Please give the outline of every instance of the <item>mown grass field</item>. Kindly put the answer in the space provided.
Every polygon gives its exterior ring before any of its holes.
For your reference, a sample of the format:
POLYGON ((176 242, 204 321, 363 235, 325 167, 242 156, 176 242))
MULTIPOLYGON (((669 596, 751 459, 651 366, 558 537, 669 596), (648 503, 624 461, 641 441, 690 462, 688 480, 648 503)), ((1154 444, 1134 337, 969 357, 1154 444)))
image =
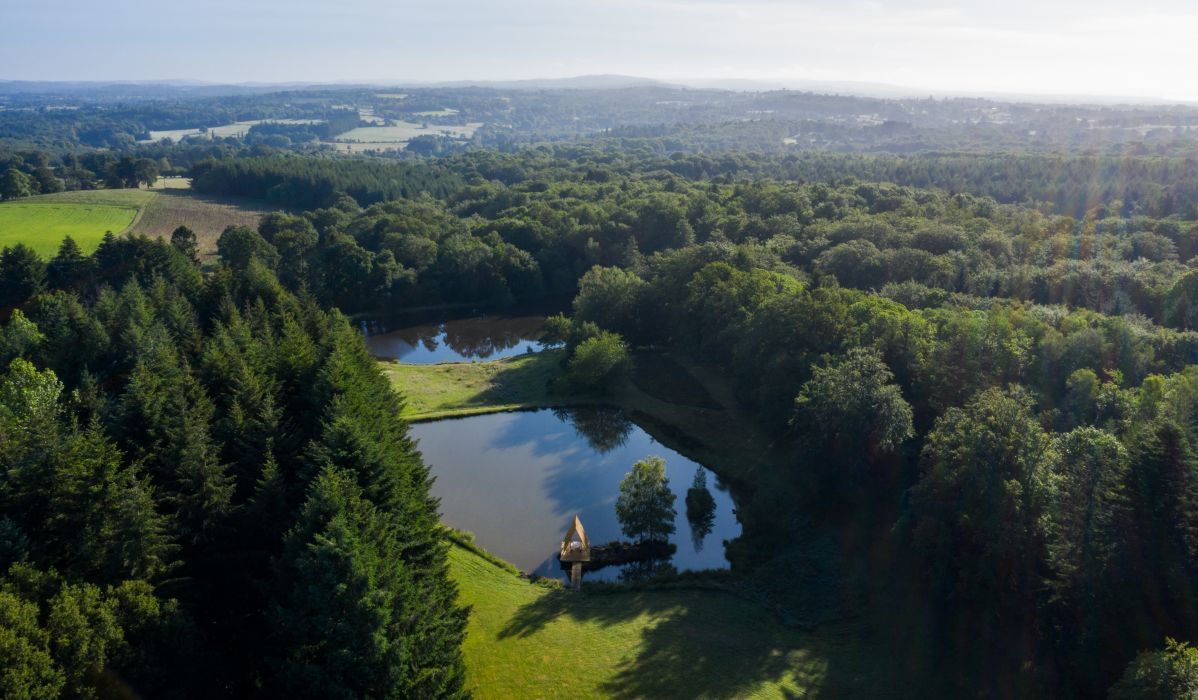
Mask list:
POLYGON ((71 236, 85 252, 91 252, 97 247, 106 232, 122 233, 133 225, 145 204, 154 197, 154 193, 142 190, 95 190, 51 194, 0 203, 0 246, 9 246, 24 242, 45 258, 54 256, 64 236, 71 236))
POLYGON ((810 632, 784 627, 763 607, 722 591, 679 588, 627 590, 584 590, 577 592, 543 586, 518 576, 455 544, 450 551, 451 574, 459 586, 460 601, 472 607, 464 650, 469 686, 477 698, 547 698, 568 697, 639 698, 772 698, 861 696, 872 680, 867 659, 834 630, 810 632))
POLYGON ((560 374, 561 351, 550 350, 487 362, 427 364, 409 364, 391 361, 380 361, 380 367, 406 399, 403 417, 413 420, 426 420, 570 403, 570 398, 553 396, 549 393, 549 382, 560 374))
POLYGON ((269 208, 249 201, 211 198, 190 192, 185 181, 171 179, 162 181, 164 186, 153 189, 107 189, 56 193, 0 203, 0 247, 24 243, 46 258, 54 256, 64 236, 70 235, 86 253, 93 251, 108 231, 119 234, 127 231, 155 237, 168 237, 178 225, 187 225, 196 233, 201 255, 215 255, 217 238, 227 225, 245 225, 254 227, 269 208))

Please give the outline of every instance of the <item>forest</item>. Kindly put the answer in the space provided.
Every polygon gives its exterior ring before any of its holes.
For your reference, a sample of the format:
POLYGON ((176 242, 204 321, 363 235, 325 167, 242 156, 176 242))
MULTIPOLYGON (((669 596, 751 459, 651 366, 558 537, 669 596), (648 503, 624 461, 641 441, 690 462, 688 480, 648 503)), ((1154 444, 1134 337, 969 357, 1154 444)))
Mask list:
MULTIPOLYGON (((0 154, 0 199, 19 199, 63 189, 138 187, 162 172, 186 174, 197 192, 262 200, 280 210, 220 235, 217 261, 200 265, 193 233, 181 227, 169 241, 112 233, 88 256, 69 237, 49 260, 18 243, 0 253, 0 687, 3 697, 460 697, 470 694, 462 651, 469 615, 449 574, 451 534, 430 491, 431 473, 401 416, 404 401, 368 352, 354 315, 413 309, 499 309, 569 300, 544 333, 584 399, 651 353, 668 353, 730 385, 736 408, 777 458, 733 475, 742 534, 724 544, 731 572, 669 574, 641 586, 721 583, 791 623, 860 618, 873 650, 919 649, 889 677, 914 697, 1193 697, 1198 681, 1198 437, 1198 190, 1192 144, 1181 132, 1126 145, 1113 127, 1098 142, 1063 126, 1082 112, 1131 129, 1150 108, 1002 107, 1050 136, 1050 144, 1007 150, 1007 124, 967 127, 952 120, 990 103, 950 99, 912 118, 914 101, 769 93, 706 103, 665 124, 658 89, 520 94, 506 109, 544 122, 444 156, 345 157, 230 139, 100 149, 60 121, 143 119, 136 128, 191 125, 193 108, 207 119, 281 118, 327 109, 321 91, 95 106, 63 115, 0 111, 0 133, 13 139, 0 154), (866 108, 940 143, 944 152, 909 152, 891 136, 877 152, 839 142, 799 150, 741 148, 726 120, 751 102, 799 121, 866 108), (558 120, 580 104, 603 105, 586 131, 558 120), (813 562, 807 547, 818 540, 834 552, 813 562)), ((414 109, 499 110, 492 88, 424 88, 414 109)), ((307 137, 308 126, 257 126, 260 135, 307 137)), ((748 128, 792 133, 787 119, 764 119, 748 128)), ((1195 112, 1163 108, 1153 115, 1188 125, 1195 112)))

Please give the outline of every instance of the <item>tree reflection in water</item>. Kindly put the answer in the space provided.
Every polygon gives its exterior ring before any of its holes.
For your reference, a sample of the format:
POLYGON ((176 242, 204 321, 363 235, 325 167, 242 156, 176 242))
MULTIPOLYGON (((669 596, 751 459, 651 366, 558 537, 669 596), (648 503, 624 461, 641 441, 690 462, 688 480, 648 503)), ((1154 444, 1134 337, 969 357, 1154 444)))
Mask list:
POLYGON ((586 440, 589 445, 600 454, 606 454, 625 445, 634 426, 622 409, 603 407, 554 408, 554 415, 561 420, 570 423, 578 436, 586 440))
POLYGON ((696 469, 694 478, 686 496, 686 511, 687 519, 691 529, 692 542, 696 553, 702 551, 704 540, 714 527, 716 507, 716 502, 707 486, 707 470, 701 466, 696 469))
POLYGON ((544 348, 538 341, 544 322, 541 316, 482 316, 470 318, 405 326, 392 330, 384 319, 363 324, 369 350, 377 357, 420 363, 432 362, 479 361, 508 357, 531 350, 536 351, 544 348))

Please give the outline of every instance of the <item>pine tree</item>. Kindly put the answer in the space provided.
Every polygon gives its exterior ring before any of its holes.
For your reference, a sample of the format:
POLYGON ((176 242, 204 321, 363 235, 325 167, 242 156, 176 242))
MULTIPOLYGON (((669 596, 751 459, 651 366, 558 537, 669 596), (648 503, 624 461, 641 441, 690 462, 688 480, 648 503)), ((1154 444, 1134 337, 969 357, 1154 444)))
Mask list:
POLYGON ((407 572, 412 597, 405 600, 405 627, 396 633, 403 638, 412 668, 421 669, 420 696, 434 697, 459 693, 463 674, 459 649, 464 632, 465 612, 456 606, 456 589, 448 577, 445 542, 441 536, 435 500, 429 493, 429 474, 407 433, 407 426, 400 418, 401 402, 366 351, 363 340, 340 316, 334 315, 330 332, 332 348, 313 390, 318 401, 326 406, 322 434, 307 455, 308 473, 322 473, 332 468, 354 480, 362 496, 387 519, 389 536, 396 539, 398 560, 407 572))
POLYGON ((431 631, 421 618, 428 614, 431 601, 423 597, 418 574, 404 562, 403 533, 396 516, 366 500, 353 475, 327 467, 313 481, 295 528, 287 536, 276 585, 279 594, 269 613, 280 653, 271 662, 279 691, 312 697, 353 698, 453 697, 462 695, 460 658, 447 667, 430 664, 423 635, 431 631))
POLYGON ((83 284, 91 273, 91 259, 83 255, 80 248, 73 238, 67 235, 63 240, 56 255, 47 266, 47 282, 50 287, 58 289, 79 286, 83 284))

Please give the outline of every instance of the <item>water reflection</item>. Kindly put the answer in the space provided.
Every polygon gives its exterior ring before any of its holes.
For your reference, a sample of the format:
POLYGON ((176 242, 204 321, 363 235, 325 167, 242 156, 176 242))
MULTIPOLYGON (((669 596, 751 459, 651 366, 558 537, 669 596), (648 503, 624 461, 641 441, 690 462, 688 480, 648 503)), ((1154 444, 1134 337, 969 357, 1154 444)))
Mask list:
MULTIPOLYGON (((474 532, 478 543, 526 571, 548 576, 562 576, 554 553, 574 514, 579 514, 594 545, 623 538, 613 509, 620 481, 635 461, 654 454, 665 458, 671 487, 677 494, 693 483, 696 470, 706 475, 706 469, 658 443, 618 411, 607 409, 570 410, 495 414, 413 425, 412 432, 435 478, 433 494, 440 499, 443 518, 447 524, 474 532)), ((708 529, 697 539, 684 511, 677 514, 674 542, 678 550, 669 564, 681 570, 727 567, 721 543, 740 534, 730 495, 718 482, 711 494, 714 503, 708 529)), ((587 574, 588 580, 618 578, 622 571, 609 569, 587 574)), ((628 576, 648 575, 646 566, 628 576)))
POLYGON ((712 530, 714 526, 716 504, 714 499, 707 487, 707 470, 700 466, 696 471, 690 487, 687 492, 686 499, 686 516, 691 529, 692 543, 696 552, 701 551, 706 537, 712 530))
POLYGON ((544 316, 481 316, 465 319, 394 327, 385 320, 374 320, 360 322, 371 355, 384 359, 395 359, 418 364, 500 359, 544 348, 538 341, 544 322, 544 316))
POLYGON ((591 447, 602 455, 625 445, 634 426, 622 410, 602 407, 575 407, 569 408, 554 409, 554 414, 560 420, 568 422, 573 426, 576 434, 586 440, 591 447))

